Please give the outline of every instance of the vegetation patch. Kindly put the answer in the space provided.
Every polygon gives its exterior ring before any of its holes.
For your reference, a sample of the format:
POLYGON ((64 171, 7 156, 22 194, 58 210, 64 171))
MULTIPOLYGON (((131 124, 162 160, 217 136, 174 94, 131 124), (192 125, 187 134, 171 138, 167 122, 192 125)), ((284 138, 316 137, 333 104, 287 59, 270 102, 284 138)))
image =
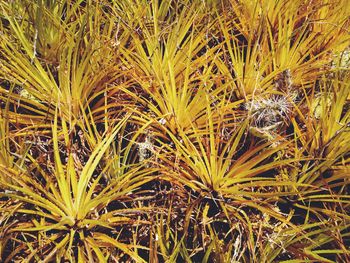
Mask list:
POLYGON ((350 262, 350 61, 350 6, 347 0, 283 0, 279 1, 263 0, 122 0, 21 0, 0 2, 0 262, 350 262))

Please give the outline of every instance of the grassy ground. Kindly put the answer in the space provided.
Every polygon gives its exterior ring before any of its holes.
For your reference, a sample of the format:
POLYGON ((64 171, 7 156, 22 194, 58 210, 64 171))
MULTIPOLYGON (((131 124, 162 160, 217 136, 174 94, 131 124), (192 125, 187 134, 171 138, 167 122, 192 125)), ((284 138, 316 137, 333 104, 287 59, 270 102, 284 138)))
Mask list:
POLYGON ((347 0, 162 0, 20 0, 0 1, 0 262, 207 262, 350 262, 350 31, 350 6, 347 0))

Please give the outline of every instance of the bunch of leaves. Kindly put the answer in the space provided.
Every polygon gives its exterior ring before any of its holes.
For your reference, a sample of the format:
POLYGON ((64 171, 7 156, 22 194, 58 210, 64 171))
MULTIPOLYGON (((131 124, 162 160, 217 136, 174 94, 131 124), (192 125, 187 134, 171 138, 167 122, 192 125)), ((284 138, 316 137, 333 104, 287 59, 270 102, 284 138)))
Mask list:
MULTIPOLYGON (((52 136, 53 140, 53 157, 54 163, 49 163, 46 167, 42 167, 28 154, 24 157, 32 163, 26 170, 18 171, 2 165, 4 175, 12 181, 1 180, 1 187, 9 191, 1 193, 1 197, 10 200, 19 200, 20 204, 13 214, 17 221, 7 232, 15 241, 17 248, 10 252, 6 260, 22 257, 27 259, 44 260, 65 258, 71 261, 91 261, 98 260, 106 263, 108 258, 115 257, 121 253, 113 254, 114 248, 118 249, 136 260, 142 260, 137 254, 137 245, 125 244, 119 241, 125 237, 118 237, 122 231, 118 226, 125 225, 136 225, 148 223, 137 217, 148 207, 123 207, 123 203, 131 200, 135 190, 141 185, 150 180, 148 175, 154 173, 154 169, 144 169, 142 164, 129 166, 129 168, 123 168, 123 172, 116 175, 105 175, 110 169, 111 161, 102 161, 105 154, 113 154, 107 151, 127 119, 118 121, 115 126, 94 149, 81 170, 77 169, 73 156, 67 148, 65 153, 60 146, 65 141, 59 140, 60 135, 67 137, 67 131, 58 131, 57 118, 53 126, 52 136), (111 179, 107 185, 103 182, 104 175, 111 179)), ((108 156, 105 158, 112 160, 118 157, 120 153, 114 152, 112 158, 108 156)), ((8 251, 13 249, 7 246, 8 251)))

